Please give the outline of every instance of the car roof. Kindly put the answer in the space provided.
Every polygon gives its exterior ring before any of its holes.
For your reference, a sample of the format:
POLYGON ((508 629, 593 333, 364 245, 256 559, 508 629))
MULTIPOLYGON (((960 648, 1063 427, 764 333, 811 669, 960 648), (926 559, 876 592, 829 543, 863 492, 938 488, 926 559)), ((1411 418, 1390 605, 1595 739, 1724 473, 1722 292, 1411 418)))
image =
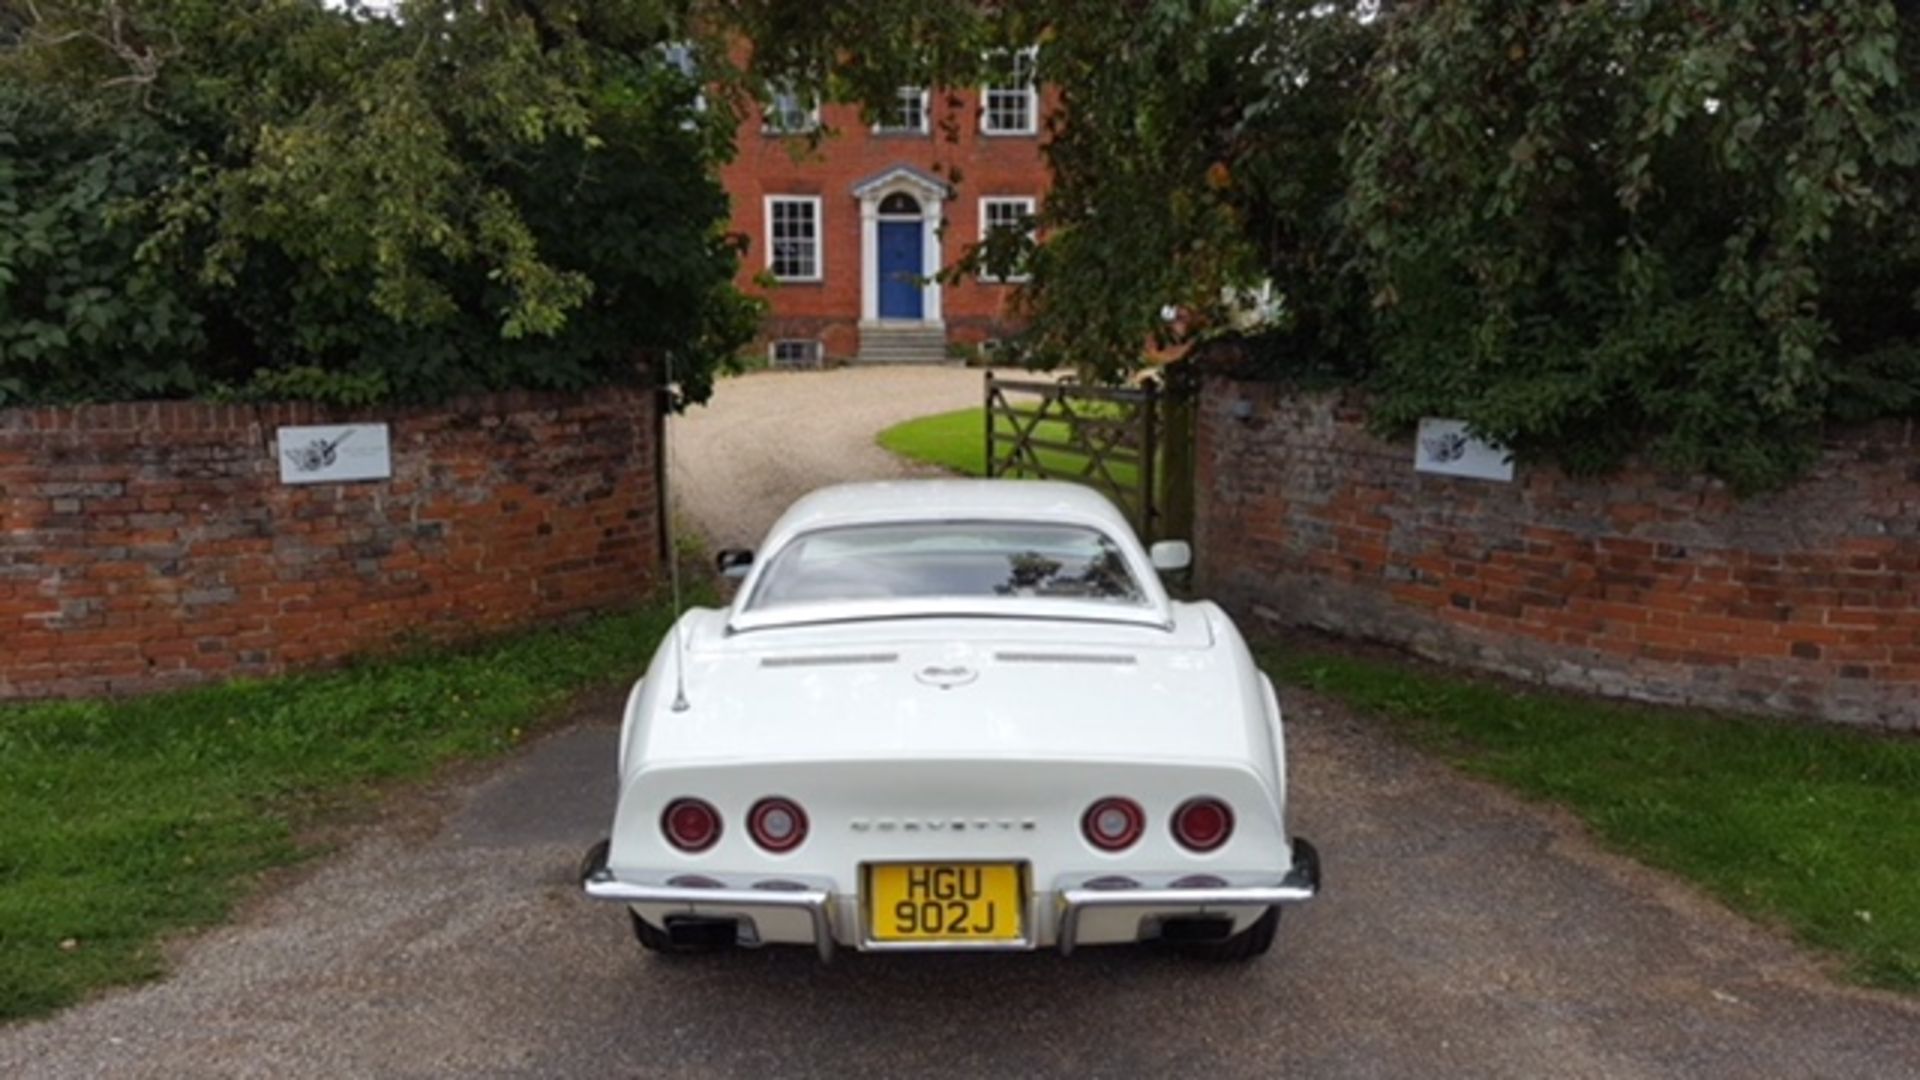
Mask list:
POLYGON ((820 489, 795 502, 769 532, 766 545, 769 550, 797 534, 833 526, 923 521, 994 520, 1042 521, 1095 525, 1120 537, 1132 538, 1131 526, 1110 500, 1090 487, 1058 481, 991 479, 934 479, 840 484, 820 489))

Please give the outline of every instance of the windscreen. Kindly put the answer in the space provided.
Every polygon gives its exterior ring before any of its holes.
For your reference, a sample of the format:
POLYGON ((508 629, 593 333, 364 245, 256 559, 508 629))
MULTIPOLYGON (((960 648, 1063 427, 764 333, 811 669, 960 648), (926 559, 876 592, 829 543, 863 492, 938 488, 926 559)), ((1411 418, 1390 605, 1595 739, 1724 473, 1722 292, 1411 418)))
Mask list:
POLYGON ((855 526, 821 530, 798 537, 782 548, 765 568, 747 610, 766 610, 794 604, 924 598, 928 599, 1055 598, 1139 605, 1146 601, 1119 548, 1106 534, 1089 527, 1043 524, 957 522, 855 526))

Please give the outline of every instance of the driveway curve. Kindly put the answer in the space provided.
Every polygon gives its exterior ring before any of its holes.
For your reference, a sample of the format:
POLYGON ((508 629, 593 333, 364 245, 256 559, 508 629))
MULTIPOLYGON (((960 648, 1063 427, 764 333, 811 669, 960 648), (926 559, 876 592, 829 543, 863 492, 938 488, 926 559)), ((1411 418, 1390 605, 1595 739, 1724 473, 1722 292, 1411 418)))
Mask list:
POLYGON ((773 371, 720 380, 710 403, 669 420, 669 485, 681 523, 696 528, 713 546, 756 546, 776 518, 792 501, 820 486, 847 481, 938 475, 938 469, 904 460, 877 446, 874 439, 881 430, 908 419, 983 404, 985 371, 960 367, 854 367, 823 371, 773 371))

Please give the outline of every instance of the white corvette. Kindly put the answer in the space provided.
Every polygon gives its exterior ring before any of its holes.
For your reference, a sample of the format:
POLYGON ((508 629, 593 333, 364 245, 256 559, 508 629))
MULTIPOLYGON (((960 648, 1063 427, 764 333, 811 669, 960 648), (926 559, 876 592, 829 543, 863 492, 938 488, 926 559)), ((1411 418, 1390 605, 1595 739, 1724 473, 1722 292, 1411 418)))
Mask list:
POLYGON ((771 530, 758 561, 747 552, 721 552, 723 568, 746 576, 730 609, 687 611, 628 698, 620 744, 618 801, 611 837, 589 852, 581 874, 587 895, 628 905, 642 945, 674 952, 731 945, 810 944, 818 950, 1030 949, 1161 940, 1229 960, 1267 951, 1283 904, 1312 899, 1320 882, 1315 849, 1286 831, 1285 743, 1277 698, 1230 619, 1214 604, 1170 601, 1157 574, 1186 566, 1186 544, 1164 541, 1147 554, 1114 506, 1086 487, 1033 481, 929 481, 830 487, 798 501, 771 530))

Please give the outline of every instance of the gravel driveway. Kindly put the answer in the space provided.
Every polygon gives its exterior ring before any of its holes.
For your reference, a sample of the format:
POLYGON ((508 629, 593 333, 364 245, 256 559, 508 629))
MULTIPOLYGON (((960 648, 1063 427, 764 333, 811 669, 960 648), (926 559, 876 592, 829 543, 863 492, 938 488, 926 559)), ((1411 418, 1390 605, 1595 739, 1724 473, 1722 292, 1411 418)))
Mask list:
MULTIPOLYGON (((1286 688, 1296 828, 1324 853, 1328 889, 1317 902, 1289 911, 1274 954, 1252 965, 1213 967, 1142 949, 988 957, 841 955, 828 967, 802 949, 668 960, 641 954, 619 909, 583 901, 572 882, 580 852, 605 832, 612 808, 617 693, 582 701, 572 721, 499 768, 394 797, 382 823, 365 828, 345 850, 272 885, 229 925, 182 944, 166 981, 106 995, 47 1021, 0 1029, 0 1077, 831 1075, 1738 1077, 1920 1076, 1920 1001, 1836 985, 1811 956, 1668 877, 1599 850, 1574 822, 1409 751, 1335 702, 1286 688)), ((880 425, 975 400, 977 372, 861 371, 826 375, 767 375, 725 383, 714 409, 680 422, 684 511, 721 542, 752 540, 788 497, 825 480, 900 473, 869 441, 880 425)))
POLYGON ((984 370, 943 367, 855 367, 822 372, 765 372, 720 381, 711 404, 670 420, 670 484, 681 521, 701 531, 713 546, 755 546, 786 505, 817 487, 841 481, 936 475, 937 469, 903 460, 874 444, 877 433, 904 420, 983 404, 984 370))

